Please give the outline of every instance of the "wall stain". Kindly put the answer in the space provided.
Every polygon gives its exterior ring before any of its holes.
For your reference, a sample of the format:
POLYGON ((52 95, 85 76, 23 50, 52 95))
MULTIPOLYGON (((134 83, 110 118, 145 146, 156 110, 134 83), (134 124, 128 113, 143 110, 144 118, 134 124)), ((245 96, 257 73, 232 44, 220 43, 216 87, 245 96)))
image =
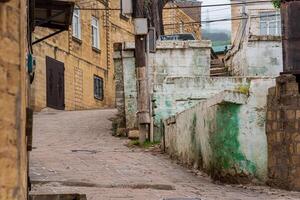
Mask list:
POLYGON ((191 147, 194 163, 194 168, 197 168, 202 167, 203 163, 203 161, 201 149, 201 145, 198 141, 196 137, 197 125, 197 114, 195 113, 194 112, 190 128, 191 139, 190 143, 192 148, 191 147))
POLYGON ((256 172, 256 168, 255 164, 247 159, 240 149, 240 144, 238 139, 239 133, 239 117, 240 106, 233 104, 223 104, 218 107, 217 111, 216 122, 216 130, 212 131, 213 134, 210 135, 210 144, 212 149, 212 153, 211 174, 214 179, 220 180, 225 182, 236 183, 242 183, 249 182, 254 176, 256 172))

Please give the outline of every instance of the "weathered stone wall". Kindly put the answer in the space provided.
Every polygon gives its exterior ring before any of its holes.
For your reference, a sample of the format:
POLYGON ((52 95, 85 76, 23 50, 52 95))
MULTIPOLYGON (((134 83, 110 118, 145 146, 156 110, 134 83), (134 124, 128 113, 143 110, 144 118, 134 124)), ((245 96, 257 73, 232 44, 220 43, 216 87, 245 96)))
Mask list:
POLYGON ((117 104, 118 114, 122 116, 122 112, 125 114, 126 128, 131 129, 137 128, 137 120, 136 116, 137 110, 137 95, 136 80, 135 61, 134 52, 134 48, 125 45, 122 49, 115 52, 114 59, 116 75, 117 97, 117 104))
MULTIPOLYGON (((268 88, 274 85, 274 79, 270 78, 224 78, 226 77, 202 81, 214 83, 214 86, 203 85, 197 89, 206 88, 206 93, 214 87, 217 93, 210 93, 207 97, 203 92, 203 100, 199 102, 194 106, 178 114, 176 114, 164 121, 165 130, 164 135, 167 152, 172 156, 180 160, 185 164, 201 168, 208 172, 214 179, 236 183, 242 183, 257 179, 261 181, 265 181, 267 176, 267 141, 265 131, 266 95, 268 88), (247 90, 240 85, 249 85, 247 90), (229 85, 236 85, 236 88, 230 88, 229 85), (222 82, 224 87, 220 87, 222 82)), ((186 85, 186 90, 191 88, 186 85)))
POLYGON ((269 184, 275 186, 285 189, 292 190, 300 190, 300 97, 298 84, 295 77, 291 75, 282 75, 276 79, 276 87, 274 87, 269 90, 268 101, 267 124, 268 152, 268 170, 269 184))
MULTIPOLYGON (((154 107, 155 120, 159 125, 160 123, 161 115, 166 114, 166 116, 170 116, 168 110, 173 109, 172 115, 180 109, 174 108, 173 100, 175 102, 180 95, 183 100, 184 108, 188 108, 195 104, 187 103, 189 97, 196 91, 200 91, 199 88, 188 89, 185 87, 182 91, 179 85, 178 87, 173 89, 167 88, 170 84, 167 78, 176 77, 192 77, 204 75, 209 75, 210 63, 210 49, 211 43, 208 41, 194 41, 184 42, 165 41, 157 43, 157 49, 156 53, 151 53, 149 57, 149 69, 148 67, 150 93, 153 95, 153 101, 156 101, 154 107), (168 108, 165 108, 165 101, 171 101, 168 108), (170 95, 174 95, 171 98, 170 95)), ((135 64, 134 49, 134 43, 124 43, 122 52, 118 51, 115 55, 115 69, 123 69, 124 99, 126 118, 126 124, 128 129, 136 128, 136 123, 137 101, 135 64)), ((156 140, 160 140, 160 135, 155 135, 156 140)), ((199 101, 196 99, 192 100, 193 101, 199 101)))
POLYGON ((25 129, 26 113, 26 87, 26 53, 27 46, 26 39, 27 18, 26 7, 26 1, 20 0, 11 0, 5 3, 0 3, 0 200, 23 200, 27 199, 27 150, 25 129))

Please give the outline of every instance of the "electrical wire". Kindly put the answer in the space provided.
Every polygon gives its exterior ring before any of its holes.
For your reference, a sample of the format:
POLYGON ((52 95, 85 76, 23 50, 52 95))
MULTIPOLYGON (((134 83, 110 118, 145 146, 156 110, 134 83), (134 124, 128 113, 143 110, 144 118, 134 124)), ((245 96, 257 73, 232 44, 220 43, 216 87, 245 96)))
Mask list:
MULTIPOLYGON (((230 6, 243 5, 257 4, 266 3, 270 3, 273 1, 268 0, 265 0, 261 1, 253 1, 243 2, 233 3, 215 4, 202 5, 194 6, 188 6, 172 7, 168 7, 164 8, 164 10, 181 9, 199 8, 214 7, 230 6)), ((121 8, 76 8, 74 9, 83 10, 102 10, 117 11, 121 11, 121 8)))
MULTIPOLYGON (((186 25, 191 24, 189 25, 196 24, 200 24, 200 25, 204 23, 212 23, 219 22, 232 21, 248 19, 263 18, 263 16, 253 16, 255 15, 246 17, 240 16, 232 18, 227 18, 211 20, 194 22, 187 22, 183 23, 183 25, 186 25)), ((164 26, 181 25, 182 25, 182 23, 171 23, 167 24, 164 24, 164 26)), ((268 17, 275 16, 280 16, 280 14, 276 14, 272 15, 268 15, 268 17)))

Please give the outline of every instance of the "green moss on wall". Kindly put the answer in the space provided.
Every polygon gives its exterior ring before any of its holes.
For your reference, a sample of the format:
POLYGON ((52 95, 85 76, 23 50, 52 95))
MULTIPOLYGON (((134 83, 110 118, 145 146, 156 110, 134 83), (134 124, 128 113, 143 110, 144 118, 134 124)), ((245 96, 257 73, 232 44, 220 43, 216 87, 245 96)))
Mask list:
POLYGON ((219 106, 217 110, 216 121, 216 128, 210 137, 210 142, 212 150, 212 155, 213 159, 211 169, 212 174, 214 178, 219 179, 230 182, 239 182, 240 179, 248 179, 255 175, 256 171, 256 165, 247 159, 240 149, 240 144, 238 139, 239 133, 239 116, 240 106, 233 104, 225 104, 219 106))

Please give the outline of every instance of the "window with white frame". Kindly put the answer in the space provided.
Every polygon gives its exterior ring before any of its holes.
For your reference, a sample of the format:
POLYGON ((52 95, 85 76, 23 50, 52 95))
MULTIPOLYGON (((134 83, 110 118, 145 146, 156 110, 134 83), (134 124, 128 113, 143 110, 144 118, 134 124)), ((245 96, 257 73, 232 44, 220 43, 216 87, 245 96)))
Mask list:
POLYGON ((73 36, 78 39, 81 39, 81 30, 80 15, 80 11, 78 6, 75 6, 75 8, 73 14, 73 23, 72 21, 73 36))
POLYGON ((95 48, 100 49, 99 33, 99 20, 95 17, 93 15, 92 20, 92 24, 91 22, 92 28, 92 46, 95 48))
POLYGON ((260 15, 260 35, 264 35, 279 36, 281 35, 281 20, 280 13, 276 11, 272 12, 261 12, 260 15))

